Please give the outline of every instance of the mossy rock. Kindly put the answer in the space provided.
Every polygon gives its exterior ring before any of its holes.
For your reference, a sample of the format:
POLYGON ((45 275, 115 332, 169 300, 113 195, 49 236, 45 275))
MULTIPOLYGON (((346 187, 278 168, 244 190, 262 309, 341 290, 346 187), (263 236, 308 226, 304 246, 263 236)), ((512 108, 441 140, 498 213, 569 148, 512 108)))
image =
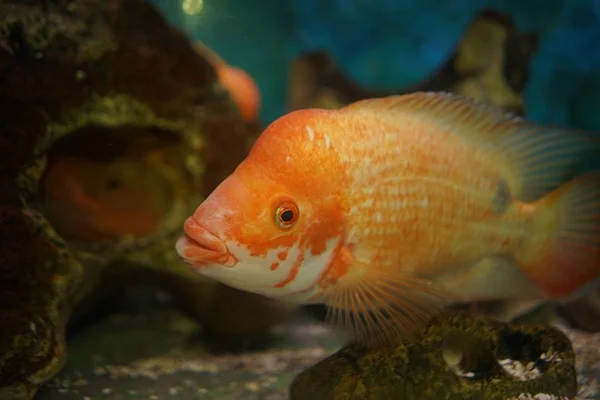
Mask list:
POLYGON ((525 393, 535 394, 540 393, 550 394, 558 397, 574 397, 577 391, 576 372, 572 347, 567 337, 557 329, 548 326, 505 324, 487 318, 474 316, 461 312, 448 312, 435 317, 426 328, 394 347, 383 347, 368 349, 356 344, 348 346, 298 375, 291 387, 291 400, 348 400, 352 399, 371 400, 395 399, 412 400, 502 400, 525 393))
POLYGON ((168 24, 156 7, 144 0, 76 0, 0 1, 0 160, 0 399, 32 399, 39 385, 55 375, 63 367, 68 350, 65 336, 66 324, 73 322, 119 286, 152 285, 169 292, 177 304, 205 328, 224 337, 247 337, 279 321, 287 311, 277 303, 249 293, 241 293, 192 272, 177 256, 174 243, 182 231, 183 222, 203 200, 242 161, 261 127, 244 122, 209 62, 199 54, 184 33, 168 24), (241 309, 248 317, 235 326, 230 323, 241 309), (214 317, 215 304, 220 306, 219 318, 214 317))

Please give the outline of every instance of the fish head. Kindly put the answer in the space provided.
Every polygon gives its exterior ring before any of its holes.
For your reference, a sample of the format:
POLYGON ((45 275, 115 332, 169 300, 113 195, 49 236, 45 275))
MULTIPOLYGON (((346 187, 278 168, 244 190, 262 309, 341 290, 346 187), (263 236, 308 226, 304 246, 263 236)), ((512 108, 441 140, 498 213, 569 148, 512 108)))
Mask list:
POLYGON ((317 128, 310 127, 310 136, 306 132, 306 124, 292 124, 285 118, 272 124, 258 139, 247 158, 216 188, 186 221, 184 225, 185 234, 177 241, 176 249, 181 258, 200 274, 216 279, 231 287, 275 298, 303 298, 314 290, 318 281, 332 260, 345 232, 345 219, 338 158, 332 150, 331 143, 316 146, 317 128))

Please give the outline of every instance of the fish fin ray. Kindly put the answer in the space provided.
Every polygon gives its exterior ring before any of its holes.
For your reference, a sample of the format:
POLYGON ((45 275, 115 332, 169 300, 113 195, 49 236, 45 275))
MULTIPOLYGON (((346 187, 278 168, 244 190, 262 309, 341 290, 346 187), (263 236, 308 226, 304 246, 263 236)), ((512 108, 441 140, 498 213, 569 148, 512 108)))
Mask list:
POLYGON ((448 297, 444 292, 427 280, 414 277, 406 273, 384 270, 355 260, 352 266, 353 276, 343 278, 325 294, 325 303, 327 307, 327 322, 337 328, 350 333, 353 340, 367 346, 373 346, 394 344, 405 335, 425 325, 430 318, 442 310, 448 297))
POLYGON ((471 140, 480 147, 488 150, 496 155, 504 178, 508 183, 514 197, 523 201, 534 201, 569 178, 577 167, 576 163, 581 155, 592 147, 600 150, 600 142, 584 135, 580 131, 550 126, 538 125, 506 112, 497 107, 472 98, 457 94, 445 92, 417 92, 409 94, 362 100, 342 108, 343 112, 358 113, 367 112, 390 118, 400 118, 411 115, 420 115, 444 127, 448 131, 471 140))
POLYGON ((544 290, 549 297, 556 299, 563 299, 569 297, 579 288, 590 282, 594 281, 600 277, 600 172, 590 172, 566 184, 540 200, 536 209, 533 224, 533 234, 526 245, 517 255, 517 260, 523 267, 526 274, 544 290))

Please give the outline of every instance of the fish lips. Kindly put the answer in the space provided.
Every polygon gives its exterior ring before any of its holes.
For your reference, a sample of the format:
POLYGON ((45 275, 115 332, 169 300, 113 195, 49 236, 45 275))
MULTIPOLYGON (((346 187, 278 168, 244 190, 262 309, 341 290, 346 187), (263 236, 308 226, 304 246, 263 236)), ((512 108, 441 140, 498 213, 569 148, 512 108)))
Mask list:
POLYGON ((184 224, 184 229, 185 233, 176 243, 176 250, 179 256, 187 263, 197 268, 205 267, 211 264, 217 264, 228 267, 234 267, 238 260, 228 251, 227 247, 223 241, 204 227, 197 223, 194 219, 189 217, 184 224))

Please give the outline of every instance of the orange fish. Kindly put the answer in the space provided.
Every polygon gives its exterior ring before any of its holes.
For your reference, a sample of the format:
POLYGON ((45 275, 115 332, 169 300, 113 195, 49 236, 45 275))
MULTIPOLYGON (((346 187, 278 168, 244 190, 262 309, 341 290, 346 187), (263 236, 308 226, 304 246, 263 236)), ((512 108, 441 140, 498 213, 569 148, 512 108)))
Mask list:
POLYGON ((361 101, 337 110, 312 109, 295 111, 276 120, 260 136, 246 159, 224 180, 184 223, 185 234, 176 244, 178 254, 199 273, 240 289, 301 304, 324 303, 328 308, 328 319, 336 326, 350 330, 356 340, 368 345, 393 342, 399 335, 422 324, 448 304, 478 300, 519 299, 562 300, 574 295, 600 276, 600 173, 591 173, 565 183, 580 154, 596 143, 571 131, 535 125, 473 100, 450 93, 418 93, 361 101))
POLYGON ((242 69, 229 65, 213 51, 197 40, 194 45, 197 52, 205 56, 215 69, 219 81, 225 88, 234 102, 238 107, 242 116, 247 122, 251 122, 257 119, 260 108, 261 98, 260 91, 254 79, 242 69))
MULTIPOLYGON (((44 175, 42 197, 46 214, 60 234, 67 238, 89 241, 120 238, 126 236, 140 237, 149 235, 155 231, 163 216, 156 204, 150 196, 151 193, 138 178, 111 174, 111 169, 103 164, 75 157, 66 157, 53 163, 44 175)), ((136 166, 125 162, 122 166, 129 167, 131 174, 135 173, 136 166)))

